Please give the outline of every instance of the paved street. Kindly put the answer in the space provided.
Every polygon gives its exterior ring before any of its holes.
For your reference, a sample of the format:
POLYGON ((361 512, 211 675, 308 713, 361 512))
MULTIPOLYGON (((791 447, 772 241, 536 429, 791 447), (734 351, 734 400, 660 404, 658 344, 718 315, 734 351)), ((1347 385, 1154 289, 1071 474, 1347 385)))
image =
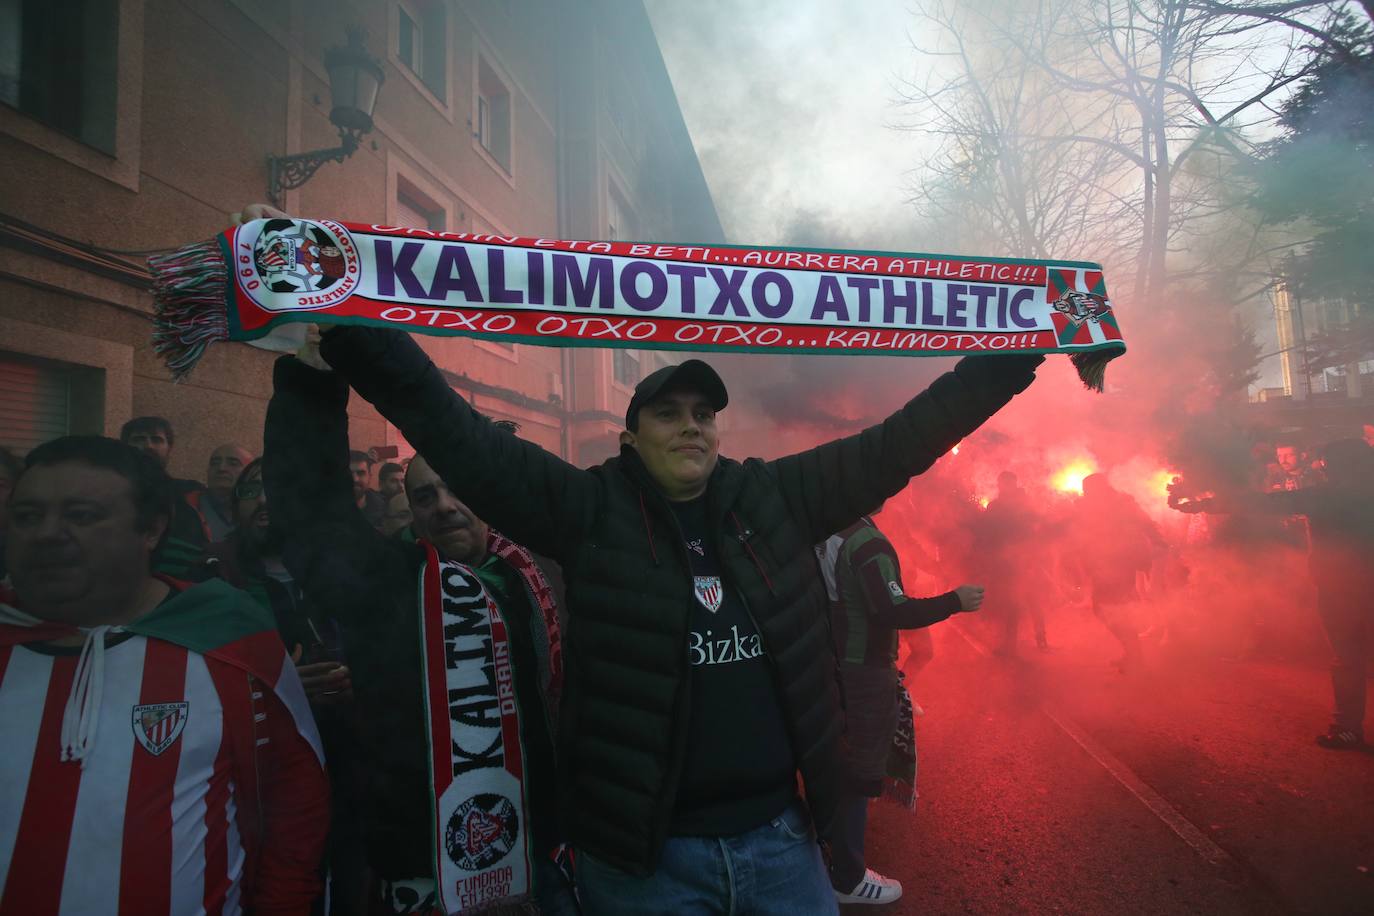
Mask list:
POLYGON ((905 897, 885 913, 1374 913, 1374 754, 1324 752, 1311 742, 1327 721, 1330 688, 1319 666, 1174 658, 1153 651, 1151 671, 1126 679, 1109 667, 1113 645, 1090 626, 1050 635, 1056 650, 1046 656, 1025 645, 1021 661, 995 658, 984 652, 977 622, 965 617, 935 628, 935 659, 920 675, 913 693, 927 713, 918 723, 920 798, 915 816, 886 803, 875 805, 869 831, 870 865, 904 882, 905 897))

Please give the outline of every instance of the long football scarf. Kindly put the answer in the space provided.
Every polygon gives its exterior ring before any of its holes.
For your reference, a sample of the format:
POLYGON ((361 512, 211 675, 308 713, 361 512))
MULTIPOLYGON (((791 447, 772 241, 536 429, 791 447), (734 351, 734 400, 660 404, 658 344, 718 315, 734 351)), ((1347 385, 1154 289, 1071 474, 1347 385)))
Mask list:
POLYGON ((1105 364, 1126 349, 1099 265, 1085 262, 1017 260, 902 253, 561 240, 453 232, 276 217, 243 223, 210 240, 150 259, 156 307, 154 343, 177 379, 185 378, 212 341, 262 341, 292 321, 377 325, 436 335, 458 335, 547 346, 594 346, 739 352, 922 355, 1024 352, 1070 354, 1084 385, 1101 391, 1105 364))
POLYGON ((896 687, 897 697, 897 720, 886 758, 881 797, 888 799, 909 810, 914 810, 918 794, 916 786, 917 754, 914 720, 914 706, 905 683, 905 674, 899 670, 896 687))
POLYGON ((426 545, 427 557, 420 574, 422 657, 430 751, 433 850, 440 908, 445 913, 474 912, 530 900, 532 857, 528 802, 524 785, 525 765, 511 649, 503 616, 475 573, 463 564, 440 559, 432 545, 426 545))

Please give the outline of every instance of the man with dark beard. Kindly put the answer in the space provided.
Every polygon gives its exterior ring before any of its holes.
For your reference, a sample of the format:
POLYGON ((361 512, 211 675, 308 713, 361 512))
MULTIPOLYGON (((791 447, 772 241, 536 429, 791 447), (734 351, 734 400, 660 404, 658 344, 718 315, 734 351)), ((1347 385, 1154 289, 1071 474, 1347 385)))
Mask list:
MULTIPOLYGON (((234 482, 230 492, 233 531, 224 541, 210 546, 205 553, 201 578, 218 577, 247 592, 262 605, 273 611, 284 643, 295 655, 338 642, 328 638, 328 618, 311 614, 304 597, 282 561, 282 533, 271 524, 262 477, 262 458, 247 464, 234 482)), ((312 690, 307 680, 307 691, 313 703, 323 695, 312 690)))
POLYGON ((202 569, 204 578, 218 577, 249 594, 257 602, 272 611, 282 640, 291 654, 319 728, 331 776, 332 814, 327 859, 332 916, 346 916, 366 914, 366 860, 361 811, 363 778, 354 748, 353 705, 348 669, 343 663, 338 627, 332 618, 308 601, 282 561, 282 531, 271 523, 262 476, 262 459, 255 459, 245 466, 230 490, 231 517, 234 527, 227 539, 208 548, 202 569))
MULTIPOLYGON (((154 572, 180 579, 193 578, 198 559, 211 540, 203 518, 192 503, 205 488, 199 481, 172 479, 175 500, 167 531, 154 554, 154 572)), ((175 443, 174 429, 168 420, 157 415, 132 418, 121 427, 120 441, 148 454, 166 471, 175 443)))
POLYGON ((370 524, 377 530, 381 530, 385 513, 386 501, 382 495, 370 488, 371 469, 373 462, 366 452, 354 450, 350 452, 350 472, 353 484, 353 496, 357 507, 370 524))

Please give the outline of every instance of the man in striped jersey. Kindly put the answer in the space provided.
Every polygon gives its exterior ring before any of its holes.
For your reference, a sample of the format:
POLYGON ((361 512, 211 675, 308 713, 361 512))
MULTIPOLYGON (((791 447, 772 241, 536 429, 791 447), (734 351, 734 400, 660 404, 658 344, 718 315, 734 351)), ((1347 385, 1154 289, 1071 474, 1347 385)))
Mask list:
POLYGON ((152 458, 122 443, 100 437, 65 437, 32 451, 12 496, 9 549, 14 594, 0 595, 0 852, 0 915, 214 913, 307 914, 319 888, 316 871, 328 825, 328 788, 318 741, 304 693, 268 614, 244 594, 217 580, 192 587, 151 574, 151 558, 166 528, 173 498, 170 478, 152 458))

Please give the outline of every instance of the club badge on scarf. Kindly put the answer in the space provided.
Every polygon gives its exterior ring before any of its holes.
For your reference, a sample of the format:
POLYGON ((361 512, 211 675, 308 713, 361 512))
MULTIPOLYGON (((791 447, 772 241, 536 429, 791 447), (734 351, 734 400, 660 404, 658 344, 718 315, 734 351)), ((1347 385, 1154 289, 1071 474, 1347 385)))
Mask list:
POLYGON ((1098 264, 915 254, 620 242, 593 242, 485 235, 291 218, 254 220, 226 230, 217 238, 150 259, 156 308, 154 343, 177 379, 185 378, 212 341, 263 340, 291 321, 378 325, 432 335, 460 335, 547 346, 595 346, 708 351, 920 356, 971 353, 1068 353, 1085 385, 1101 391, 1105 364, 1126 349, 1098 264))
POLYGON ((441 560, 430 545, 422 572, 420 611, 423 667, 430 752, 435 868, 440 906, 449 914, 527 901, 531 886, 531 860, 528 806, 524 788, 525 765, 520 735, 520 716, 515 697, 513 665, 505 623, 475 574, 462 564, 441 560))

